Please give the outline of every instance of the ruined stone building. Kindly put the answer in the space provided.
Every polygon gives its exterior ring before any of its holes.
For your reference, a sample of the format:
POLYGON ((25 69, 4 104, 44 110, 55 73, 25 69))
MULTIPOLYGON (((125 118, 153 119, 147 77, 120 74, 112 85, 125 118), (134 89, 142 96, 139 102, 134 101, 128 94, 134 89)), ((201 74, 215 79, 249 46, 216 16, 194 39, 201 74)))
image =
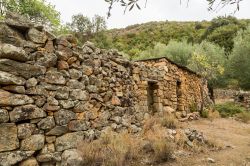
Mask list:
POLYGON ((161 58, 132 62, 125 59, 116 51, 96 48, 92 43, 87 42, 82 47, 78 47, 72 35, 66 35, 58 37, 44 30, 42 26, 35 25, 25 18, 10 14, 5 21, 0 23, 0 165, 6 166, 20 163, 24 165, 30 162, 50 165, 63 164, 70 152, 77 147, 78 142, 86 138, 96 139, 104 129, 110 128, 118 132, 126 130, 134 134, 141 131, 144 118, 159 112, 167 112, 175 114, 177 118, 184 118, 190 111, 200 110, 207 104, 208 94, 206 83, 203 78, 194 72, 165 58, 161 58))

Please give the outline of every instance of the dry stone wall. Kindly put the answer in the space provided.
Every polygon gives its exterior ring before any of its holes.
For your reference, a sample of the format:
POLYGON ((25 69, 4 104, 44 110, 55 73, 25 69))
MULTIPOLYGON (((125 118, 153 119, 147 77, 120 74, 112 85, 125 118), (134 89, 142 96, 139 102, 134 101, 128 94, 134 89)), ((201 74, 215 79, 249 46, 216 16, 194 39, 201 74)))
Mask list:
POLYGON ((96 139, 104 130, 111 129, 119 132, 125 130, 132 133, 141 132, 143 120, 151 114, 165 111, 174 112, 179 109, 182 115, 175 114, 184 117, 189 110, 189 104, 194 102, 198 107, 203 101, 200 92, 207 88, 199 83, 201 78, 187 71, 181 70, 176 66, 166 62, 154 63, 152 67, 140 62, 132 62, 125 59, 114 50, 105 50, 97 48, 90 42, 85 43, 82 47, 78 47, 75 38, 71 35, 67 35, 56 37, 52 34, 44 30, 42 26, 35 25, 25 18, 9 13, 5 21, 0 23, 0 141, 0 165, 4 166, 13 165, 67 165, 68 161, 73 160, 77 157, 76 149, 80 141, 84 139, 96 139), (183 95, 177 97, 176 90, 176 79, 181 79, 181 87, 183 95))

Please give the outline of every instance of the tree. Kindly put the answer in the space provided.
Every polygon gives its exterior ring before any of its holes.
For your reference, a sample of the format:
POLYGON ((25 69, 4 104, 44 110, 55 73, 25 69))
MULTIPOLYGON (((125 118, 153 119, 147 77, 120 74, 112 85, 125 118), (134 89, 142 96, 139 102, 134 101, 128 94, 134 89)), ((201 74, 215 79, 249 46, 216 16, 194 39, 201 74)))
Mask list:
POLYGON ((247 30, 239 32, 237 36, 234 40, 235 45, 231 56, 229 57, 230 61, 230 66, 229 71, 234 79, 238 80, 238 82, 241 88, 249 90, 250 88, 250 83, 249 85, 250 79, 250 27, 248 27, 247 30))
POLYGON ((26 15, 32 20, 36 22, 38 22, 44 25, 51 26, 56 26, 60 25, 60 13, 57 11, 56 11, 54 6, 48 3, 44 0, 0 0, 0 17, 4 17, 6 13, 6 12, 10 11, 11 12, 16 12, 22 15, 26 15))
MULTIPOLYGON (((206 0, 208 4, 208 10, 212 10, 217 11, 226 6, 231 5, 235 5, 235 11, 239 10, 240 4, 241 1, 244 1, 242 0, 206 0)), ((115 3, 119 3, 120 5, 124 7, 124 14, 129 8, 129 11, 136 7, 139 9, 141 9, 139 2, 143 1, 143 0, 104 0, 109 4, 108 13, 108 17, 112 16, 111 15, 111 12, 112 8, 115 3)), ((146 6, 148 0, 144 0, 144 2, 145 6, 146 6)), ((190 0, 186 0, 187 2, 188 4, 190 0)), ((182 2, 182 0, 178 0, 180 1, 181 4, 182 2)))
POLYGON ((91 19, 89 17, 82 15, 84 14, 78 13, 80 14, 74 15, 73 14, 72 19, 71 23, 67 23, 67 25, 70 29, 75 35, 78 39, 80 43, 83 43, 89 40, 94 38, 97 34, 103 38, 105 38, 106 37, 99 34, 100 33, 106 29, 106 22, 105 18, 100 16, 96 15, 91 19))

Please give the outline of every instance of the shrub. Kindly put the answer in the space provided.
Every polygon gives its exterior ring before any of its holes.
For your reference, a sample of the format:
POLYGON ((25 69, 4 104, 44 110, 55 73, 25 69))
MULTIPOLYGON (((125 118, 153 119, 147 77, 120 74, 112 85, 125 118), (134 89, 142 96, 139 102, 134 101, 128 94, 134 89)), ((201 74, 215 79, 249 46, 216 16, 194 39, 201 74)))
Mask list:
POLYGON ((243 122, 246 123, 250 122, 250 112, 248 111, 244 111, 238 114, 238 118, 243 122))
POLYGON ((230 117, 243 112, 245 111, 245 108, 241 106, 234 103, 225 103, 223 104, 219 104, 215 105, 215 110, 216 110, 220 113, 221 117, 225 118, 226 117, 230 117))
POLYGON ((210 111, 206 109, 202 111, 201 112, 201 117, 204 118, 208 118, 209 112, 210 111))

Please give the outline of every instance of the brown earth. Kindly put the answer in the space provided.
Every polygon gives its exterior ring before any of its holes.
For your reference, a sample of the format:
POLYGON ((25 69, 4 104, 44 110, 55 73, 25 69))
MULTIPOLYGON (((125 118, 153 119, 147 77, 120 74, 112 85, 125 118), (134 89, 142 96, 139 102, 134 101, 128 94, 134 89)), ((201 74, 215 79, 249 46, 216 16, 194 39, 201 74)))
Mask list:
POLYGON ((212 140, 218 143, 224 148, 218 151, 209 151, 204 153, 196 154, 190 156, 180 158, 182 159, 177 159, 177 161, 173 163, 164 165, 165 166, 169 165, 174 166, 211 166, 209 165, 216 166, 250 166, 250 124, 246 124, 232 119, 216 119, 211 121, 206 119, 202 119, 197 121, 189 122, 185 125, 191 128, 203 132, 206 137, 210 140, 212 140), (209 163, 206 158, 211 158, 215 160, 215 163, 209 163))

